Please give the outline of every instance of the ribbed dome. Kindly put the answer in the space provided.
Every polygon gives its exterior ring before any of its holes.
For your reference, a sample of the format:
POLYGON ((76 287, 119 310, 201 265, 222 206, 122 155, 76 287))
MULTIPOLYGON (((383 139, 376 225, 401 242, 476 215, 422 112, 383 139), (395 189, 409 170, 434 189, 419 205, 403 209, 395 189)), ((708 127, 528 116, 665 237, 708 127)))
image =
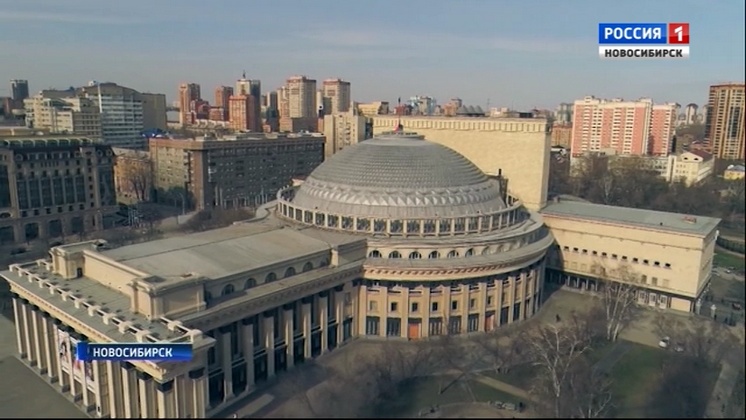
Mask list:
POLYGON ((485 214, 502 209, 506 206, 501 197, 499 184, 488 177, 470 161, 450 148, 426 140, 421 136, 411 133, 393 133, 380 136, 349 147, 336 154, 311 173, 296 193, 293 202, 297 206, 344 216, 361 216, 403 219, 485 214))

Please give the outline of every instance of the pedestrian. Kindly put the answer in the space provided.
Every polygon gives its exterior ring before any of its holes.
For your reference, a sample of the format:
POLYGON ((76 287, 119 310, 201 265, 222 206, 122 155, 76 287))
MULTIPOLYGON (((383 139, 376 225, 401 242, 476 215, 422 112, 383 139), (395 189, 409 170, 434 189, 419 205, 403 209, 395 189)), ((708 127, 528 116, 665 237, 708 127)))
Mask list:
POLYGON ((555 316, 556 322, 560 322, 561 318, 560 318, 559 314, 556 314, 555 316))

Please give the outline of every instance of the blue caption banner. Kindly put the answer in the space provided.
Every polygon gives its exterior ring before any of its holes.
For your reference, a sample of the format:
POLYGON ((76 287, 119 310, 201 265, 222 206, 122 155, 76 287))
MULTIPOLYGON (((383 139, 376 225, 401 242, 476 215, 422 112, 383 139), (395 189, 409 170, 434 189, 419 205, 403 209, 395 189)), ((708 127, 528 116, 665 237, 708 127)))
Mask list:
POLYGON ((77 345, 76 352, 77 359, 86 362, 101 360, 110 361, 131 361, 138 360, 161 361, 191 361, 193 356, 192 345, 188 343, 112 343, 108 344, 100 343, 90 343, 82 342, 77 345))
POLYGON ((600 45, 659 45, 668 43, 667 29, 668 23, 599 23, 598 36, 600 45))

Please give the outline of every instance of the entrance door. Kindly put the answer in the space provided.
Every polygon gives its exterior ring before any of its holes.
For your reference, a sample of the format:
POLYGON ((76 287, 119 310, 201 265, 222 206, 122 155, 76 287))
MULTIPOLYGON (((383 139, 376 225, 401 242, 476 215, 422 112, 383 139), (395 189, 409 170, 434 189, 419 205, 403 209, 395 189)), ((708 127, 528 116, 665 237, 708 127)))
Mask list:
POLYGON ((420 323, 418 322, 411 322, 411 320, 408 326, 408 338, 411 340, 415 340, 420 338, 420 323))
POLYGON ((489 314, 491 315, 486 316, 485 323, 485 331, 488 332, 493 330, 494 328, 495 315, 493 314, 489 314))

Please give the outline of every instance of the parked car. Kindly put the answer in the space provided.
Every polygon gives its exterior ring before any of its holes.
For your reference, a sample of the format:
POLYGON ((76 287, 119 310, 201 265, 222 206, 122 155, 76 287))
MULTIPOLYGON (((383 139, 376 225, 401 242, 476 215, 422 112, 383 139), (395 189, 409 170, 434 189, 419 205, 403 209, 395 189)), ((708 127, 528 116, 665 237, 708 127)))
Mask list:
POLYGON ((660 348, 661 348, 665 349, 669 347, 670 343, 670 337, 665 337, 661 339, 658 344, 660 348))

